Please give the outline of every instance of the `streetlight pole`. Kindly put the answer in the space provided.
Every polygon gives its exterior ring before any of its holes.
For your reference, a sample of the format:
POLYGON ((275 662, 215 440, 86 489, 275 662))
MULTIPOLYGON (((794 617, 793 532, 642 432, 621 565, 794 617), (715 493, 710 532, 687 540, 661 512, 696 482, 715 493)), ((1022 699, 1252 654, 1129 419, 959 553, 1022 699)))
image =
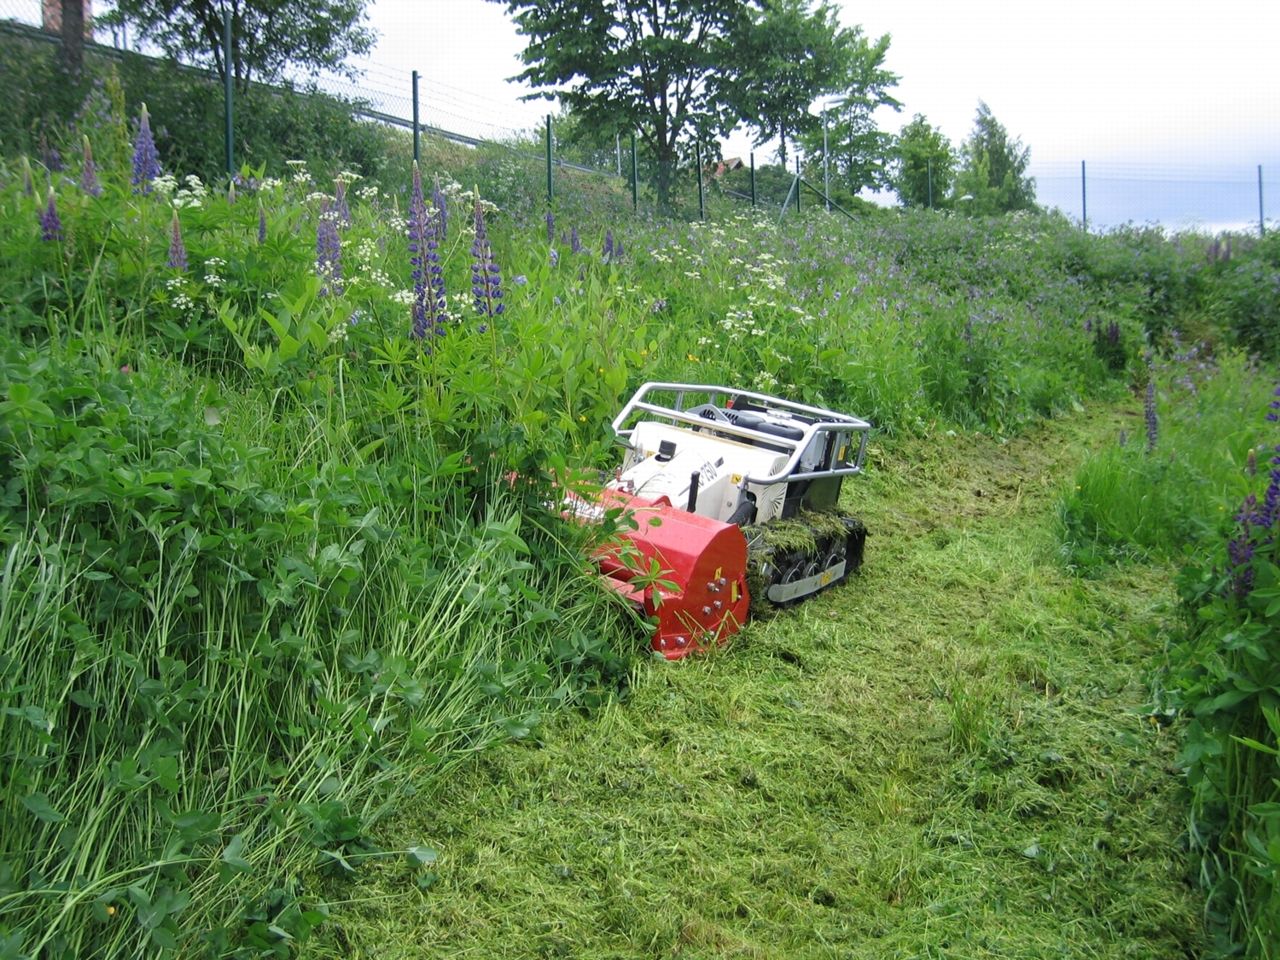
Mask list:
POLYGON ((823 152, 824 168, 824 197, 826 204, 826 211, 830 214, 831 206, 830 200, 829 175, 829 171, 828 126, 828 105, 824 104, 823 115, 823 122, 824 144, 823 152))

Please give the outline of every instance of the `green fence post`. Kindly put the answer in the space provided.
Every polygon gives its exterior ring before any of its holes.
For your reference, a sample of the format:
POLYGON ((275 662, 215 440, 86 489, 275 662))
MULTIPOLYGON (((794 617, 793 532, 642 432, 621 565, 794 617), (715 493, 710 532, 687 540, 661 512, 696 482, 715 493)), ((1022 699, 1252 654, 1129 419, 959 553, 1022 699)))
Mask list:
POLYGON ((633 212, 638 212, 638 168, 636 138, 634 132, 631 135, 630 145, 631 147, 631 179, 633 206, 633 212))
POLYGON ((552 117, 549 113, 546 118, 546 139, 547 189, 547 202, 549 208, 553 201, 553 152, 552 129, 552 117))
POLYGON ((750 185, 751 203, 754 209, 757 205, 756 178, 756 172, 754 158, 754 152, 750 152, 750 185))
POLYGON ((801 167, 799 157, 797 157, 795 162, 796 172, 796 210, 798 214, 801 210, 801 195, 803 184, 801 177, 801 167))
POLYGON ((412 71, 412 112, 413 134, 413 156, 415 163, 420 162, 420 128, 419 73, 416 69, 412 71))
POLYGON ((701 150, 700 143, 695 143, 695 160, 697 167, 697 178, 699 209, 700 220, 705 220, 705 200, 701 150))
POLYGON ((228 178, 234 177, 233 130, 233 64, 232 41, 232 16, 230 6, 224 10, 223 53, 224 77, 225 159, 228 178))

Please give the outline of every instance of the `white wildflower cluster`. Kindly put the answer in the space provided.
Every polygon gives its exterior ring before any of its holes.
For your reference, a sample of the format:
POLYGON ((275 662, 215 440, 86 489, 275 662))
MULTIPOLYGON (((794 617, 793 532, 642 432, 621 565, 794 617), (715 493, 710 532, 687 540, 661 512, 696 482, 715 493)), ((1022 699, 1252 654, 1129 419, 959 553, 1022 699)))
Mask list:
POLYGON ((268 177, 263 179, 259 185, 259 192, 266 192, 278 190, 283 185, 284 181, 278 178, 272 178, 268 177))
POLYGON ((730 259, 730 264, 740 269, 738 289, 748 290, 762 287, 775 291, 784 290, 786 283, 782 273, 782 263, 768 251, 759 253, 755 260, 746 260, 736 257, 730 259))
POLYGON ((307 185, 311 183, 312 179, 311 175, 306 168, 306 162, 303 160, 289 160, 285 162, 291 169, 291 181, 300 185, 307 185))
MULTIPOLYGON (((458 201, 465 204, 469 210, 473 209, 477 193, 471 190, 460 192, 457 196, 458 201)), ((494 203, 482 196, 479 199, 480 208, 484 215, 499 212, 499 207, 494 203)), ((440 189, 446 194, 446 198, 451 196, 443 185, 440 189)))
POLYGON ((415 301, 415 292, 411 289, 394 291, 390 296, 391 301, 404 306, 412 306, 415 301))
POLYGON ((189 175, 184 178, 183 185, 177 192, 172 201, 175 208, 201 207, 207 196, 207 189, 198 176, 189 175))
POLYGON ((179 310, 190 310, 194 308, 194 301, 188 292, 186 280, 182 277, 173 277, 165 283, 169 296, 170 303, 179 310))
POLYGON ((440 183, 440 190, 448 199, 453 200, 461 199, 466 196, 470 196, 469 192, 464 193, 463 187, 456 181, 452 179, 448 179, 440 183))
POLYGON ((387 218, 387 224, 393 232, 404 234, 407 233, 408 224, 407 220, 397 214, 390 214, 387 218))
POLYGON ((319 219, 323 221, 338 222, 341 220, 341 216, 340 211, 333 209, 323 211, 319 215, 319 219))
POLYGON ((357 180, 361 179, 361 175, 356 172, 348 170, 343 170, 334 176, 335 183, 342 183, 346 186, 349 186, 357 180))
POLYGON ((226 267, 227 263, 225 259, 217 257, 210 257, 205 263, 205 272, 204 279, 205 283, 214 288, 221 288, 225 286, 225 279, 221 274, 221 270, 226 267))
POLYGON ((366 202, 370 202, 376 199, 379 195, 379 187, 375 184, 369 184, 356 191, 358 197, 366 202))
POLYGON ((392 282, 388 274, 376 264, 380 254, 379 243, 374 239, 368 236, 343 242, 345 246, 352 249, 357 266, 359 280, 379 288, 391 288, 392 282))
POLYGON ((341 322, 334 325, 328 334, 328 340, 330 344, 338 344, 346 341, 348 334, 349 324, 341 322))
POLYGON ((168 197, 174 194, 178 187, 178 181, 175 175, 169 174, 163 174, 151 180, 151 187, 152 191, 165 197, 168 197))
POLYGON ((307 202, 327 202, 332 199, 329 194, 319 191, 315 191, 306 195, 305 200, 307 202))
POLYGON ((360 264, 367 267, 372 264, 375 259, 378 255, 379 251, 377 242, 371 237, 365 237, 361 238, 355 242, 354 247, 355 256, 360 264))
POLYGON ((756 318, 752 310, 749 308, 745 310, 730 309, 725 316, 719 322, 720 327, 729 334, 747 334, 753 336, 762 336, 767 332, 756 318))
POLYGON ((771 392, 777 389, 778 385, 778 381, 772 374, 767 371, 762 371, 757 377, 755 383, 756 389, 762 392, 771 392))

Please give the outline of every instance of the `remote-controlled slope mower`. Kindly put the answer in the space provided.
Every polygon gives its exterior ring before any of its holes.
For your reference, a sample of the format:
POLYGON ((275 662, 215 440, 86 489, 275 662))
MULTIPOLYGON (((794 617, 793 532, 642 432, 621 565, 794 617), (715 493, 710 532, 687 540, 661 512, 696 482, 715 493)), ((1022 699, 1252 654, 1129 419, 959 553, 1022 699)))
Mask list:
POLYGON ((859 520, 838 510, 842 479, 862 472, 870 424, 856 417, 749 391, 718 386, 651 382, 639 388, 612 423, 625 452, 623 463, 595 509, 622 508, 636 524, 597 558, 610 586, 654 621, 653 649, 675 660, 737 632, 747 621, 753 600, 783 607, 846 579, 862 562, 866 529, 859 520))

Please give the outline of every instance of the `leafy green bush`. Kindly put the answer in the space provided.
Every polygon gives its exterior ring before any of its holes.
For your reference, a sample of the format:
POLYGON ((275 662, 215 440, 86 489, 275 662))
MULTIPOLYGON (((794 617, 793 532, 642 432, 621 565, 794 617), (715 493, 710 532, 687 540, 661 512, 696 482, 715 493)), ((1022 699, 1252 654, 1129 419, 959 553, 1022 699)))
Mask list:
POLYGON ((1192 843, 1215 917, 1228 947, 1265 960, 1276 957, 1280 936, 1280 646, 1280 561, 1275 533, 1280 492, 1280 447, 1270 442, 1260 449, 1271 452, 1267 486, 1255 488, 1244 498, 1229 530, 1212 549, 1190 559, 1182 573, 1182 596, 1190 624, 1185 635, 1171 651, 1173 701, 1191 717, 1182 753, 1193 798, 1192 843))

